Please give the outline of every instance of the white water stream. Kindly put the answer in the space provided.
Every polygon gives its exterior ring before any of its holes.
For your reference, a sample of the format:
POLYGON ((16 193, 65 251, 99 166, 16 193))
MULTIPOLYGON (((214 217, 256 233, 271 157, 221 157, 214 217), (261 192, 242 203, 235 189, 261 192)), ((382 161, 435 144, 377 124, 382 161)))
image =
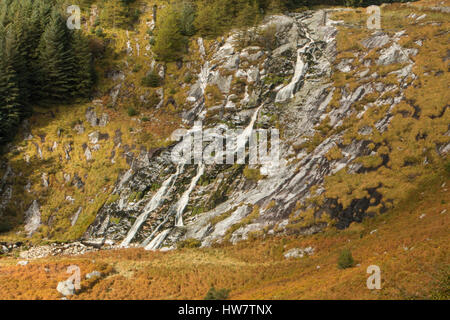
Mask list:
POLYGON ((145 250, 150 250, 154 251, 158 249, 169 233, 170 233, 171 229, 166 229, 158 234, 145 248, 145 250))
POLYGON ((162 202, 163 202, 168 191, 180 173, 181 169, 180 170, 181 166, 177 166, 177 171, 166 180, 164 181, 162 185, 147 204, 142 212, 136 220, 132 227, 130 229, 126 237, 122 242, 120 246, 123 247, 127 247, 134 237, 142 225, 146 220, 151 212, 158 208, 162 202))
POLYGON ((289 99, 293 98, 298 88, 298 86, 304 75, 306 73, 307 65, 303 60, 304 47, 297 50, 297 58, 294 75, 290 83, 278 91, 275 102, 283 102, 289 99))
POLYGON ((175 221, 175 225, 176 227, 180 227, 184 226, 182 216, 183 212, 185 208, 188 203, 190 194, 192 192, 201 176, 204 174, 205 165, 202 163, 198 165, 198 170, 197 174, 191 181, 189 188, 184 192, 182 196, 179 200, 176 207, 177 208, 175 221))

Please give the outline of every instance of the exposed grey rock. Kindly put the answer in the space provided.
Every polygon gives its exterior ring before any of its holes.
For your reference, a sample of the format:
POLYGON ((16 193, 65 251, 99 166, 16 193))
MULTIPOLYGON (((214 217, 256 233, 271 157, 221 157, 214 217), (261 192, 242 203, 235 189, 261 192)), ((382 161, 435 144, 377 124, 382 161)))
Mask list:
POLYGON ((114 81, 122 81, 125 79, 125 75, 122 71, 118 70, 112 70, 105 72, 105 77, 113 80, 114 81))
POLYGON ((236 70, 239 68, 240 58, 238 54, 231 56, 224 65, 223 67, 228 70, 236 70))
POLYGON ((41 214, 39 210, 39 204, 37 200, 34 200, 31 205, 25 212, 25 226, 24 228, 28 235, 29 236, 31 236, 39 227, 41 223, 41 214))
POLYGON ((156 93, 158 96, 160 100, 160 101, 156 107, 156 109, 158 109, 162 107, 164 102, 164 89, 162 88, 158 88, 156 91, 156 93))
POLYGON ((308 247, 303 249, 301 248, 295 248, 291 249, 284 254, 284 257, 288 259, 293 258, 302 258, 306 255, 310 255, 314 254, 314 248, 310 247, 308 247))
POLYGON ((103 127, 107 125, 109 121, 109 115, 107 113, 103 113, 99 121, 99 126, 103 127))
POLYGON ((71 280, 65 280, 67 281, 62 281, 58 283, 56 290, 57 289, 58 293, 59 291, 62 295, 67 296, 74 295, 75 293, 75 287, 71 280))
POLYGON ((283 45, 275 49, 272 53, 273 57, 278 57, 286 55, 286 53, 291 52, 292 52, 294 48, 292 43, 290 42, 288 43, 283 45))
POLYGON ((88 136, 90 143, 94 144, 98 143, 99 139, 99 132, 97 131, 93 131, 95 132, 90 133, 88 136))
POLYGON ((396 43, 394 43, 389 47, 387 48, 382 50, 377 62, 378 65, 387 65, 395 63, 402 63, 410 61, 409 55, 413 55, 417 54, 417 49, 405 49, 396 43))
POLYGON ((446 13, 450 13, 450 7, 448 6, 438 6, 436 7, 431 7, 431 10, 436 11, 438 11, 446 13))
POLYGON ((56 141, 54 141, 52 146, 50 150, 50 151, 55 152, 57 150, 58 144, 56 141))
POLYGON ((78 208, 78 209, 72 217, 71 220, 71 224, 73 227, 76 223, 78 219, 80 214, 81 214, 83 208, 81 207, 78 208))
POLYGON ((351 63, 355 60, 353 59, 342 59, 337 66, 336 66, 339 71, 344 72, 350 72, 352 69, 351 63))
POLYGON ((87 161, 93 160, 92 159, 92 154, 89 148, 90 147, 86 147, 84 154, 87 161))
MULTIPOLYGON (((111 99, 111 106, 115 106, 117 102, 121 88, 122 88, 122 83, 119 83, 111 89, 110 95, 111 99)), ((104 126, 105 124, 101 125, 104 126)), ((92 121, 91 124, 92 126, 92 121)), ((95 116, 96 118, 96 115, 95 116)), ((107 122, 107 119, 106 120, 107 122)))
POLYGON ((24 266, 28 265, 29 261, 23 260, 19 261, 18 261, 17 265, 24 266))
MULTIPOLYGON (((266 176, 258 181, 250 181, 238 173, 234 175, 219 165, 206 165, 203 182, 189 189, 197 173, 197 165, 175 166, 171 160, 170 153, 174 145, 162 149, 150 158, 144 150, 130 152, 131 148, 122 146, 131 168, 119 177, 113 192, 117 200, 102 207, 84 237, 102 246, 109 240, 121 243, 157 193, 163 190, 161 186, 172 174, 176 176, 164 193, 162 204, 153 209, 136 229, 130 245, 146 246, 153 242, 156 248, 172 249, 178 240, 196 238, 205 246, 222 241, 229 229, 243 221, 257 204, 261 210, 260 215, 233 232, 230 241, 236 242, 247 238, 252 231, 269 230, 267 234, 284 234, 292 232, 287 226, 291 214, 298 202, 307 203, 312 185, 319 186, 317 193, 323 192, 324 177, 346 168, 350 174, 361 170, 361 164, 354 161, 357 157, 371 154, 366 141, 356 140, 342 148, 342 159, 329 161, 326 156, 330 149, 337 145, 342 146, 342 133, 335 133, 310 151, 302 145, 314 136, 321 121, 328 117, 330 126, 336 130, 347 117, 354 114, 360 118, 371 107, 382 104, 396 105, 401 98, 400 94, 388 101, 369 103, 357 112, 351 106, 375 90, 380 93, 390 91, 393 87, 377 84, 377 74, 369 75, 369 68, 358 75, 370 80, 355 89, 341 88, 342 97, 337 108, 329 108, 335 88, 329 80, 336 55, 336 22, 329 19, 323 24, 323 11, 309 11, 286 16, 268 17, 263 28, 276 21, 278 51, 274 54, 262 48, 247 48, 239 53, 233 39, 235 34, 211 47, 212 60, 204 62, 195 84, 190 87, 183 119, 188 130, 194 120, 208 119, 206 132, 212 136, 213 129, 224 130, 231 127, 240 129, 271 128, 274 115, 283 125, 285 140, 281 141, 279 166, 275 170, 268 165, 261 165, 260 172, 266 176), (234 92, 206 112, 204 101, 205 87, 216 84, 224 92, 234 92), (228 86, 233 76, 221 76, 219 72, 227 67, 235 68, 238 57, 241 61, 233 79, 246 79, 251 85, 239 88, 228 86), (182 214, 184 225, 175 227, 175 214, 180 196, 189 190, 187 206, 182 214), (273 75, 284 77, 289 84, 279 82, 275 85, 260 80, 273 75), (256 54, 261 64, 257 67, 247 62, 256 54), (224 219, 213 226, 212 219, 226 213, 224 219), (207 212, 193 213, 196 207, 213 208, 207 212), (271 200, 276 203, 272 208, 265 210, 271 200), (282 109, 274 102, 285 102, 282 109), (272 94, 278 89, 277 100, 272 94)), ((361 221, 371 203, 362 199, 344 210, 327 203, 320 210, 336 219, 338 228, 344 228, 354 221, 361 221)), ((401 50, 405 51, 406 60, 414 52, 398 47, 399 53, 389 48, 384 49, 380 63, 394 63, 403 59, 401 50)), ((381 48, 389 43, 384 33, 375 33, 364 43, 368 47, 381 48)), ((301 234, 313 234, 326 228, 327 223, 315 223, 294 232, 301 234)), ((376 124, 376 130, 385 130, 391 117, 387 115, 376 124)), ((312 248, 298 249, 294 255, 313 254, 312 248)), ((358 130, 361 135, 368 135, 375 128, 365 127, 358 130)), ((361 56, 356 57, 368 68, 371 61, 361 56)), ((406 68, 397 73, 399 79, 408 72, 406 68)), ((115 150, 122 143, 114 136, 115 150)), ((348 60, 341 67, 347 69, 352 61, 348 60)), ((402 36, 399 32, 392 41, 402 36)), ((391 47, 397 48, 395 42, 391 47)))
POLYGON ((378 48, 382 47, 387 44, 390 40, 390 38, 386 33, 379 31, 377 31, 370 37, 361 41, 362 45, 369 49, 378 48))
POLYGON ((258 68, 254 67, 249 70, 247 74, 247 79, 248 83, 254 83, 259 81, 260 77, 260 73, 258 68))
POLYGON ((85 275, 86 279, 96 278, 100 278, 102 276, 101 272, 94 270, 96 271, 94 271, 85 275))
POLYGON ((48 177, 47 173, 43 173, 42 176, 42 183, 45 188, 47 188, 49 186, 48 177))
POLYGON ((76 172, 73 178, 72 183, 72 184, 79 189, 80 189, 84 188, 84 184, 80 177, 79 177, 77 173, 76 172))
POLYGON ((210 80, 211 84, 215 85, 224 93, 229 93, 231 85, 232 77, 233 76, 223 76, 218 72, 214 72, 210 80))

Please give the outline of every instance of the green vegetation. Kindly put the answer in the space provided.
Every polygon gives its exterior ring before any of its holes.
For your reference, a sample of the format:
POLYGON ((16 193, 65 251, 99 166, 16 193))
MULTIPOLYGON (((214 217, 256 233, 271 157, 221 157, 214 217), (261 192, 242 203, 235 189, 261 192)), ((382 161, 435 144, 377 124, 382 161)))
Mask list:
POLYGON ((160 85, 161 80, 159 76, 156 72, 151 72, 141 79, 141 84, 146 87, 159 87, 160 85))
POLYGON ((350 268, 354 266, 354 260, 351 251, 348 249, 344 249, 340 254, 338 260, 338 267, 339 269, 343 269, 350 268))
POLYGON ((128 115, 131 117, 138 115, 139 113, 135 108, 131 107, 129 107, 127 111, 128 115))
POLYGON ((181 241, 180 240, 177 244, 177 248, 197 248, 201 246, 201 241, 196 239, 190 238, 192 239, 188 239, 181 241))
POLYGON ((262 179, 263 177, 263 175, 261 175, 260 170, 256 168, 250 168, 247 166, 246 166, 243 171, 243 175, 244 175, 246 179, 254 181, 258 181, 262 179))
POLYGON ((31 113, 33 104, 39 103, 68 102, 80 97, 86 97, 92 89, 93 79, 92 59, 87 40, 79 31, 74 31, 67 28, 65 14, 57 1, 32 0, 1 1, 0 7, 0 145, 11 139, 20 120, 31 113))
POLYGON ((214 288, 216 287, 212 286, 207 293, 204 299, 205 300, 227 300, 229 296, 230 291, 231 290, 222 288, 223 289, 216 289, 214 288))

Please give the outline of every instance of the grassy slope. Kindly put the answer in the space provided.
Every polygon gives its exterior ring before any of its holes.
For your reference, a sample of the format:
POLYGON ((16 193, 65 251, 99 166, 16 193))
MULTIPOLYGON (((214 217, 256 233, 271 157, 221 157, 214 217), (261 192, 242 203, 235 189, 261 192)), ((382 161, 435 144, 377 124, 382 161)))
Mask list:
POLYGON ((433 179, 426 181, 395 210, 351 227, 345 231, 328 230, 324 233, 312 236, 250 240, 238 244, 206 249, 183 249, 166 253, 156 252, 147 252, 142 249, 132 249, 98 252, 79 257, 65 257, 41 259, 30 262, 27 266, 16 266, 17 259, 0 259, 0 299, 58 299, 60 294, 55 290, 58 281, 67 279, 66 268, 73 264, 80 266, 82 277, 82 291, 73 299, 202 299, 211 285, 231 289, 231 299, 408 299, 435 298, 440 295, 434 291, 441 287, 440 297, 450 298, 443 295, 443 288, 448 290, 448 267, 450 260, 448 233, 450 207, 448 201, 450 181, 447 173, 438 172, 433 179), (366 289, 367 267, 374 264, 381 267, 382 290, 370 290, 366 289), (282 254, 292 247, 315 247, 315 254, 298 260, 285 260, 282 254), (343 270, 337 268, 338 253, 344 248, 350 248, 358 266, 343 270), (97 282, 84 280, 84 274, 97 269, 109 275, 97 282))

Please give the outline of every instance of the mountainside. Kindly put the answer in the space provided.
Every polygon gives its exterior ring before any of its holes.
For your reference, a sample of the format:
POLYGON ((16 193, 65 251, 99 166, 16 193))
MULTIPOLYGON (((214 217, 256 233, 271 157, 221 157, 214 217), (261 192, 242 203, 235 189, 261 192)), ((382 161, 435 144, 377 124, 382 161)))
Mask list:
POLYGON ((58 298, 56 286, 70 264, 82 265, 83 275, 99 269, 105 277, 84 283, 78 298, 202 298, 210 285, 231 288, 231 298, 449 298, 438 288, 448 285, 448 187, 450 174, 449 5, 448 0, 381 5, 381 29, 368 29, 366 8, 331 7, 270 14, 251 26, 236 28, 217 37, 186 36, 187 52, 171 61, 161 62, 159 38, 169 20, 172 7, 163 1, 137 1, 130 6, 140 12, 133 28, 109 27, 104 20, 83 15, 83 32, 98 30, 88 41, 94 53, 98 80, 90 101, 36 108, 32 117, 23 121, 18 133, 2 157, 0 189, 0 248, 6 258, 0 259, 0 267, 9 277, 0 276, 1 295, 11 298, 58 298), (365 288, 366 266, 377 263, 383 271, 383 290, 376 293, 365 288), (339 271, 336 266, 337 255, 343 248, 351 248, 359 267, 339 271), (193 148, 188 154, 200 161, 185 164, 175 162, 174 156, 190 147, 188 137, 192 137, 193 148), (265 134, 269 139, 255 162, 251 139, 261 142, 265 134), (32 289, 25 278, 31 274, 40 278, 43 286, 32 289), (15 266, 17 255, 22 259, 43 258, 24 266, 15 266), (8 283, 14 278, 23 283, 18 291, 8 283), (211 144, 225 141, 224 149, 211 144), (181 274, 171 283, 174 271, 181 274), (41 274, 44 267, 55 271, 41 274), (211 274, 211 266, 221 273, 211 274), (189 279, 197 284, 189 288, 189 279), (147 291, 136 290, 142 284, 147 291), (79 257, 63 257, 88 253, 79 257))

